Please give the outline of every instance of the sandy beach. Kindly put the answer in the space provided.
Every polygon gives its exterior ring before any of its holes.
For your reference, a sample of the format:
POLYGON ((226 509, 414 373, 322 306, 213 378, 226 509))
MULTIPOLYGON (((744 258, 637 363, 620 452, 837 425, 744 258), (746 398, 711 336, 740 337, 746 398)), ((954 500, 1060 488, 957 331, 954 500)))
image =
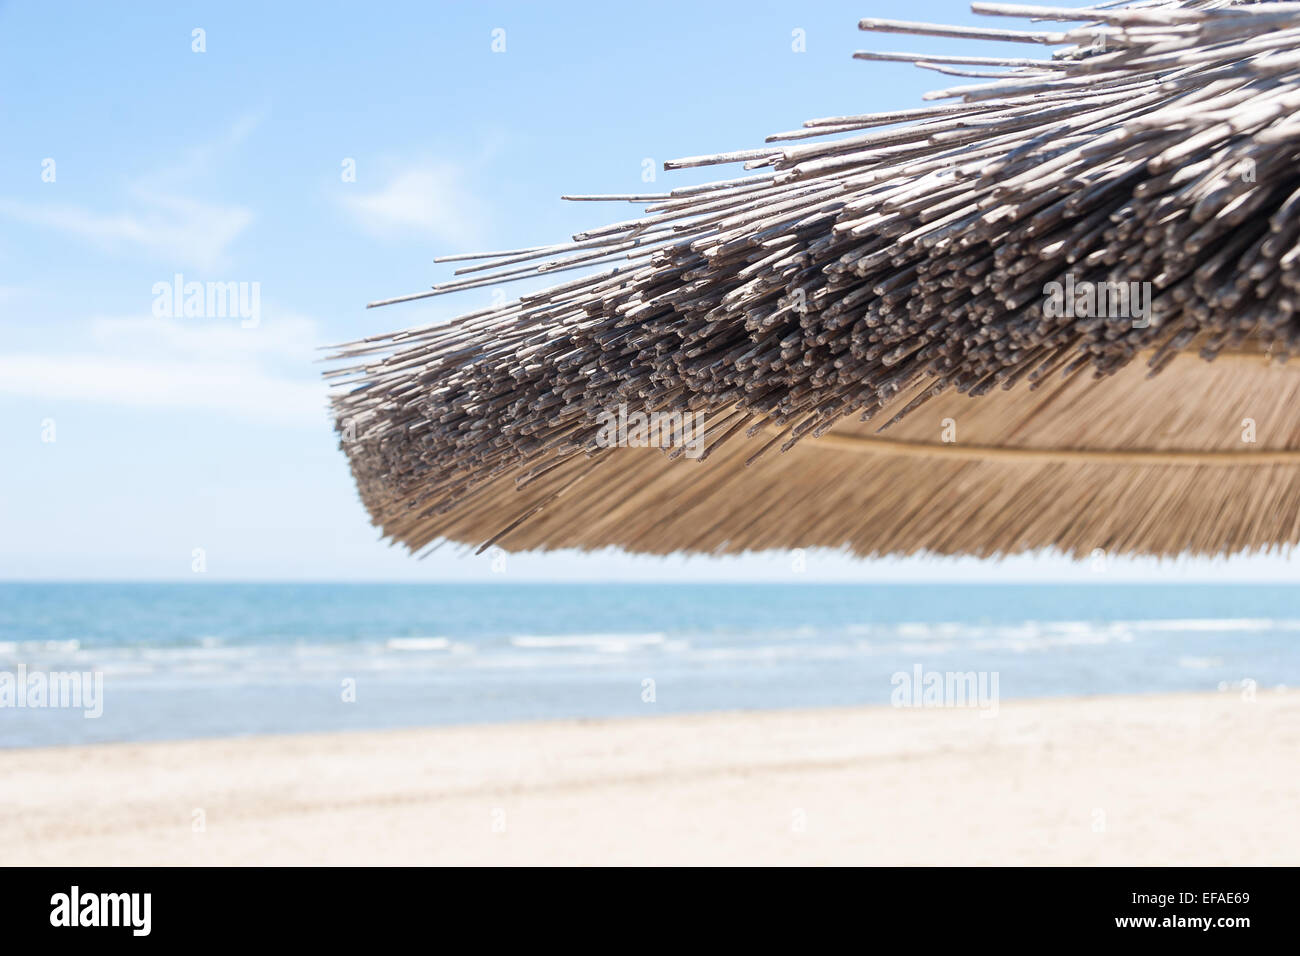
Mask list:
POLYGON ((690 716, 15 750, 0 753, 0 844, 5 864, 139 865, 170 864, 1293 864, 1300 862, 1300 829, 1293 824, 1300 797, 1300 693, 1261 689, 1253 701, 1234 693, 1004 702, 995 718, 970 710, 872 708, 822 711, 723 713, 690 716))

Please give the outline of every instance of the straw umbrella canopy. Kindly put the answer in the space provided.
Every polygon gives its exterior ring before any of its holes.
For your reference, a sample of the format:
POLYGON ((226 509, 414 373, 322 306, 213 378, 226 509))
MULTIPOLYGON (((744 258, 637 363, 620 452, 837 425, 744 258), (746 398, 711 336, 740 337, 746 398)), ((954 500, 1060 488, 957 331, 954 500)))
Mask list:
POLYGON ((1300 3, 1189 2, 1075 9, 975 3, 977 13, 1033 19, 1032 29, 974 28, 867 19, 861 29, 1020 43, 1040 49, 1023 58, 858 52, 857 58, 903 60, 964 79, 916 109, 810 120, 756 148, 670 161, 665 168, 742 164, 728 179, 656 194, 572 198, 636 202, 644 212, 551 246, 461 257, 460 278, 377 306, 577 268, 582 276, 492 309, 339 348, 333 413, 362 499, 382 533, 416 551, 446 541, 519 550, 618 546, 636 552, 734 553, 763 548, 833 547, 864 555, 927 553, 994 556, 1055 546, 1068 553, 1215 554, 1291 545, 1300 539, 1300 376, 1285 360, 1300 338, 1296 313, 1300 277, 1300 3))

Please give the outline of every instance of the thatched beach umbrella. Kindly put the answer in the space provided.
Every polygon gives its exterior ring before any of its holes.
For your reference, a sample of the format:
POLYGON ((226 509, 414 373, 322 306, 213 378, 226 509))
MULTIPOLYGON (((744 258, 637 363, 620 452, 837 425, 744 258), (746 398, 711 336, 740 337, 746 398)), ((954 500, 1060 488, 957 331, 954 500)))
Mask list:
POLYGON ((975 80, 927 96, 937 104, 896 112, 815 119, 754 149, 673 161, 666 168, 738 163, 751 173, 660 194, 606 197, 645 205, 644 215, 576 235, 571 243, 476 256, 457 280, 391 303, 574 268, 606 268, 488 311, 343 347, 334 411, 363 501, 384 534, 416 550, 443 540, 518 549, 619 546, 633 551, 730 553, 762 548, 845 547, 859 554, 1005 554, 1056 545, 1067 552, 1220 553, 1293 544, 1300 539, 1300 374, 1283 362, 1300 337, 1300 3, 1161 2, 1077 10, 977 2, 978 13, 1033 18, 1035 30, 979 29, 869 19, 862 29, 1056 46, 1049 58, 859 53, 860 59, 897 59, 975 80))

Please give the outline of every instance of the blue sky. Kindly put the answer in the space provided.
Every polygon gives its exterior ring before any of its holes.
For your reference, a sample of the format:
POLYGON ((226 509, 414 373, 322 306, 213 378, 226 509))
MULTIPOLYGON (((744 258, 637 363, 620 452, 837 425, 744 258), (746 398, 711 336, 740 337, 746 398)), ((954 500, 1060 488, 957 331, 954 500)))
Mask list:
MULTIPOLYGON (((490 561, 448 547, 419 562, 379 541, 356 497, 327 418, 318 358, 320 346, 444 318, 487 305, 492 289, 475 290, 423 304, 365 311, 366 301, 423 289, 451 273, 434 255, 557 241, 580 228, 631 215, 630 208, 562 203, 561 193, 638 191, 719 178, 718 171, 659 172, 656 186, 642 182, 643 161, 750 146, 809 117, 905 107, 945 79, 904 65, 855 62, 855 48, 957 50, 961 43, 858 33, 856 22, 865 14, 957 23, 978 20, 952 0, 860 3, 281 3, 0 4, 0 320, 0 578, 190 578, 193 548, 202 547, 211 578, 469 580, 491 578, 490 561), (153 288, 180 273, 186 281, 259 283, 261 321, 252 329, 231 318, 158 318, 153 288), (791 49, 794 30, 804 30, 806 52, 791 49), (491 50, 496 29, 505 30, 505 52, 491 50), (341 176, 351 159, 356 182, 341 176)), ((603 556, 511 556, 508 567, 521 578, 789 578, 789 555, 763 555, 724 561, 603 556)), ((911 561, 862 562, 821 554, 808 560, 808 578, 871 580, 953 578, 1094 580, 1088 567, 1044 556, 1002 563, 911 561)), ((1277 558, 1175 565, 1112 563, 1108 575, 1290 579, 1292 564, 1277 558)))

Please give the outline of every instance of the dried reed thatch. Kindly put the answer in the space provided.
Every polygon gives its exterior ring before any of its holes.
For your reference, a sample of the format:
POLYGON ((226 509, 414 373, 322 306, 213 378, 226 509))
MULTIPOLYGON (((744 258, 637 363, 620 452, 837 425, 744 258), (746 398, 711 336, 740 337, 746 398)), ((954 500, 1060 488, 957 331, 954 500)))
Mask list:
POLYGON ((978 13, 1034 18, 1049 29, 977 29, 866 19, 862 29, 1058 46, 1049 59, 861 53, 858 58, 900 60, 978 81, 929 94, 941 104, 896 112, 814 119, 756 149, 676 160, 667 169, 737 162, 756 173, 654 195, 603 197, 645 204, 644 216, 579 233, 571 243, 449 259, 486 261, 459 269, 465 277, 391 303, 574 268, 609 267, 501 307, 343 347, 334 411, 363 501, 385 534, 415 550, 445 540, 518 549, 616 546, 649 553, 827 546, 867 555, 920 552, 997 555, 1056 545, 1068 552, 1223 553, 1300 541, 1300 377, 1283 361, 1299 340, 1300 218, 1300 3, 1159 2, 1071 9, 976 3, 978 13), (609 447, 608 416, 621 406, 628 413, 701 413, 706 423, 700 461, 675 448, 609 447), (1095 290, 1103 283, 1150 282, 1148 319, 1049 304, 1051 283, 1095 290), (1188 349, 1213 362, 1170 361, 1188 349))

